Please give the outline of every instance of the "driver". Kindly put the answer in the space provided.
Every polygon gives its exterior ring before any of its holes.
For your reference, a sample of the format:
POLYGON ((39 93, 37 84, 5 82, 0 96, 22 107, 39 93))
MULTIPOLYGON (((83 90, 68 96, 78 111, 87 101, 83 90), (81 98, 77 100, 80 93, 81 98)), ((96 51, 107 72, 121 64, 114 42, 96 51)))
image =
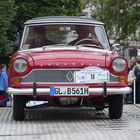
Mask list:
POLYGON ((90 28, 89 26, 83 25, 77 25, 79 26, 75 26, 76 33, 78 34, 78 38, 75 40, 69 43, 70 45, 74 45, 87 44, 92 44, 99 45, 100 44, 98 38, 97 40, 97 36, 95 34, 91 33, 90 28))
POLYGON ((89 36, 89 30, 88 26, 82 25, 79 25, 75 26, 76 33, 78 34, 78 38, 75 40, 69 43, 71 45, 75 45, 78 41, 82 39, 90 37, 89 36))

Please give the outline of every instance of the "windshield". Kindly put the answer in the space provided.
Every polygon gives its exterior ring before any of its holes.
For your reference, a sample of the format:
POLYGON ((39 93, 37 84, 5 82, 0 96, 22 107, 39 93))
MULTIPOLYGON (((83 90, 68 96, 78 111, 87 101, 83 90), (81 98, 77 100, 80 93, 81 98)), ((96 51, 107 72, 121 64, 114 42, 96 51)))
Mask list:
POLYGON ((52 24, 50 25, 46 24, 48 25, 43 25, 25 26, 25 27, 21 44, 21 49, 26 49, 37 48, 45 46, 57 46, 55 47, 62 45, 66 47, 73 46, 82 45, 82 47, 95 47, 101 49, 109 49, 109 45, 105 30, 103 26, 96 25, 96 26, 80 24, 52 24))

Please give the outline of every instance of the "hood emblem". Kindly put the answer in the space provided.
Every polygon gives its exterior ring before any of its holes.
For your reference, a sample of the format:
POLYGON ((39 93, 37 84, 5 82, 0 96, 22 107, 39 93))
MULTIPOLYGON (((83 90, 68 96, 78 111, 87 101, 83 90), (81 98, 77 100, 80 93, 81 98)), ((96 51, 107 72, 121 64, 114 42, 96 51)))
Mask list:
POLYGON ((72 71, 69 71, 66 75, 66 77, 68 81, 72 81, 74 77, 74 75, 72 71))

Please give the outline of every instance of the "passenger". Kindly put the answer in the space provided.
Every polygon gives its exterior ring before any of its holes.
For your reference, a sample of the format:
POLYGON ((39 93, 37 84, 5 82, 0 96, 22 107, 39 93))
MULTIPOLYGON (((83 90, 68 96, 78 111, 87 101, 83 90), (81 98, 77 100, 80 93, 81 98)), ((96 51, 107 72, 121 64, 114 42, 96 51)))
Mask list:
POLYGON ((5 64, 1 64, 0 71, 0 95, 2 98, 1 97, 2 100, 0 102, 0 106, 2 107, 6 107, 7 105, 7 101, 9 100, 8 95, 8 93, 6 91, 8 87, 8 77, 7 73, 6 69, 7 71, 7 66, 5 64))
POLYGON ((52 45, 55 44, 51 41, 46 39, 46 32, 45 27, 37 27, 33 29, 33 36, 32 34, 33 38, 33 39, 28 42, 30 43, 24 44, 22 49, 37 48, 48 45, 52 45))
POLYGON ((33 37, 34 35, 34 37, 30 44, 30 48, 36 48, 48 45, 50 45, 55 44, 49 40, 46 39, 46 32, 44 27, 38 27, 34 28, 33 37))

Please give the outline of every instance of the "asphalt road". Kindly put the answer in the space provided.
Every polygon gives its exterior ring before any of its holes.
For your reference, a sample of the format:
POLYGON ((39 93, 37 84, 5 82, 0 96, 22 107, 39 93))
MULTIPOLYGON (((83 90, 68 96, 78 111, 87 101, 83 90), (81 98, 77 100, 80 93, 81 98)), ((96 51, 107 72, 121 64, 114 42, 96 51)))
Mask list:
POLYGON ((46 109, 44 108, 40 109, 36 109, 26 110, 25 116, 25 121, 14 121, 12 117, 12 108, 10 107, 4 108, 0 108, 0 140, 140 140, 140 105, 124 105, 124 110, 122 118, 118 120, 113 120, 109 119, 108 114, 108 110, 98 112, 92 109, 84 110, 86 109, 62 109, 54 108, 46 109))

